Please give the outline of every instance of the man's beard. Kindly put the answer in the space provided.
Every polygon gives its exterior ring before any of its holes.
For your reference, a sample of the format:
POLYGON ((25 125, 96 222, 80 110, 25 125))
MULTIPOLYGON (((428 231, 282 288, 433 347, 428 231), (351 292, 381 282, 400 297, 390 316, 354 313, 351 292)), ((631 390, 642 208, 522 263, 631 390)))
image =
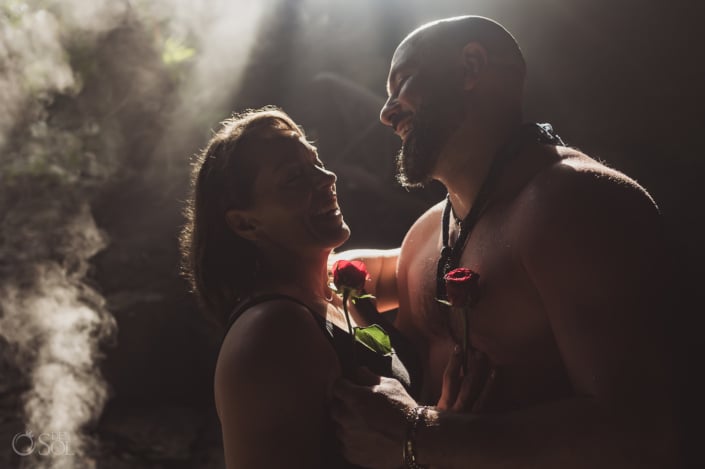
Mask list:
POLYGON ((443 148, 452 134, 456 131, 461 124, 465 116, 461 93, 453 89, 449 90, 441 89, 425 100, 425 104, 420 106, 411 123, 412 127, 396 158, 397 168, 397 179, 403 187, 410 188, 424 187, 432 178, 431 176, 443 148))

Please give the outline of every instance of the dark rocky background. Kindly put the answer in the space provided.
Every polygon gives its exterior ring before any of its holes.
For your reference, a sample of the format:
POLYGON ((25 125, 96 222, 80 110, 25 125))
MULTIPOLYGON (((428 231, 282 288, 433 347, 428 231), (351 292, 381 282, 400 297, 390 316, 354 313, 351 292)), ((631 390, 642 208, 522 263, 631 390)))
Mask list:
POLYGON ((705 9, 700 3, 586 0, 413 1, 266 1, 255 4, 212 0, 194 5, 185 1, 4 1, 0 6, 0 272, 0 467, 215 468, 223 466, 212 396, 212 372, 221 334, 203 321, 178 271, 177 237, 182 223, 182 201, 187 197, 189 158, 205 144, 212 128, 233 111, 270 104, 280 105, 316 139, 322 159, 338 174, 341 205, 354 234, 345 247, 396 247, 414 218, 443 195, 438 187, 408 194, 394 183, 392 156, 398 148, 397 138, 377 121, 391 54, 399 41, 416 26, 433 19, 461 14, 481 14, 498 20, 516 35, 528 61, 527 120, 550 121, 567 143, 623 171, 647 187, 661 208, 670 238, 677 284, 670 311, 677 348, 676 364, 686 443, 694 443, 700 412, 703 310, 701 296, 704 230, 701 189, 705 51, 701 32, 705 9), (67 442, 77 455, 63 455, 63 445, 53 446, 53 456, 20 456, 11 450, 14 435, 26 431, 67 433, 53 438, 67 442))

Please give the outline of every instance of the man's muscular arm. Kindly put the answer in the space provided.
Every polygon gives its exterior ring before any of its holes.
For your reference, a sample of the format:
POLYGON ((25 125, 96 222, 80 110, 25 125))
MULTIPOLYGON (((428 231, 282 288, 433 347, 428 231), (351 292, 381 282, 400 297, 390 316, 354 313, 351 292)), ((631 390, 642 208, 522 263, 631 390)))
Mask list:
POLYGON ((664 325, 668 310, 664 297, 669 283, 656 208, 643 190, 621 175, 577 169, 562 164, 540 177, 522 209, 526 228, 522 255, 525 268, 541 297, 560 352, 574 389, 575 397, 501 415, 482 415, 431 413, 437 424, 419 430, 417 446, 420 463, 441 467, 604 468, 652 468, 676 467, 672 404, 668 366, 670 353, 664 325))
POLYGON ((366 291, 375 297, 378 311, 382 312, 390 310, 398 307, 399 302, 397 290, 397 280, 396 276, 397 264, 400 248, 382 250, 380 249, 356 249, 339 252, 332 255, 329 263, 330 267, 337 260, 358 260, 364 262, 370 276, 370 280, 366 285, 366 291))

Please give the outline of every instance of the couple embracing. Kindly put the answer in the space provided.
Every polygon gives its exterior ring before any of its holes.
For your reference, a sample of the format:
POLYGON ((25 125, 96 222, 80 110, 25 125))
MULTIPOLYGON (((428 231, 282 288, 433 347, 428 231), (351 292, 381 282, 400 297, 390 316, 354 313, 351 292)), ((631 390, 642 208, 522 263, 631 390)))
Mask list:
POLYGON ((412 224, 400 248, 392 250, 355 250, 331 254, 351 236, 336 198, 336 175, 328 170, 301 128, 277 107, 248 111, 223 122, 194 167, 193 194, 182 239, 187 273, 206 310, 226 331, 216 367, 215 396, 228 468, 340 468, 355 467, 542 468, 675 467, 676 453, 668 344, 664 332, 664 291, 659 284, 666 260, 658 210, 648 193, 634 181, 565 145, 548 124, 523 123, 522 98, 526 66, 517 42, 501 25, 484 17, 466 16, 431 22, 410 33, 395 50, 387 83, 388 97, 379 117, 403 140, 397 159, 400 183, 411 188, 436 179, 449 194, 412 224), (394 325, 377 313, 398 308, 394 325))

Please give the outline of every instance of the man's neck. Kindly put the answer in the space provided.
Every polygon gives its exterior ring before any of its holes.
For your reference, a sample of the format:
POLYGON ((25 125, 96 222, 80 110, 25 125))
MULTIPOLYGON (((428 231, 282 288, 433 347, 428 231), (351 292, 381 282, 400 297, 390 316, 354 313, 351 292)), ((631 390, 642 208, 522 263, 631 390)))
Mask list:
POLYGON ((520 124, 522 120, 518 119, 502 125, 483 126, 468 123, 459 129, 451 138, 439 158, 434 177, 445 186, 448 192, 455 216, 462 219, 468 214, 487 175, 496 154, 509 138, 512 133, 520 124))

